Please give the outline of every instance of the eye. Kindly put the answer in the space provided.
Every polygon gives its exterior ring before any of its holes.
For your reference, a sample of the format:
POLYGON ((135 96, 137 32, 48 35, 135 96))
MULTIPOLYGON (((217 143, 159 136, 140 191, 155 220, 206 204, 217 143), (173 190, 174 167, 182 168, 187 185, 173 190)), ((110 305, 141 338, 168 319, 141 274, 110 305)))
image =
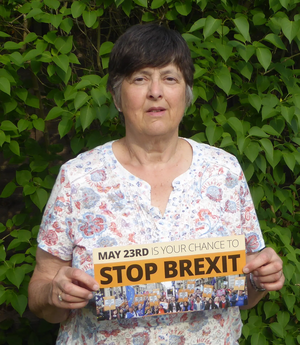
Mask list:
POLYGON ((166 76, 165 79, 166 82, 172 84, 177 82, 177 79, 175 77, 171 76, 166 76))
POLYGON ((146 81, 146 77, 142 76, 135 76, 133 79, 133 83, 140 85, 140 84, 144 84, 146 81))

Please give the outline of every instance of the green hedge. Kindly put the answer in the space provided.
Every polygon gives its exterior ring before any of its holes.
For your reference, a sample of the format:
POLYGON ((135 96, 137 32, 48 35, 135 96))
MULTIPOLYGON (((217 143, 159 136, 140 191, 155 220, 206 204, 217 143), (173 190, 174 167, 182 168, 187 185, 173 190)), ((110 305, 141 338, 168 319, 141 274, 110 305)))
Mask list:
POLYGON ((244 323, 242 344, 300 344, 300 270, 299 257, 300 229, 299 225, 300 143, 300 0, 239 1, 223 0, 121 0, 71 1, 43 0, 39 1, 3 0, 0 4, 0 152, 3 163, 1 173, 8 181, 1 187, 0 208, 16 202, 13 216, 1 215, 0 232, 0 298, 1 312, 7 316, 0 324, 0 344, 52 344, 55 336, 51 325, 42 322, 42 329, 37 333, 36 322, 27 310, 27 287, 35 262, 36 238, 43 210, 61 164, 78 153, 124 135, 124 128, 120 123, 110 95, 106 91, 107 70, 109 54, 116 39, 131 25, 155 20, 181 32, 190 47, 196 68, 193 105, 188 109, 180 127, 180 135, 223 148, 237 156, 248 180, 266 243, 282 256, 286 281, 284 288, 279 292, 272 292, 252 310, 241 312, 244 323))

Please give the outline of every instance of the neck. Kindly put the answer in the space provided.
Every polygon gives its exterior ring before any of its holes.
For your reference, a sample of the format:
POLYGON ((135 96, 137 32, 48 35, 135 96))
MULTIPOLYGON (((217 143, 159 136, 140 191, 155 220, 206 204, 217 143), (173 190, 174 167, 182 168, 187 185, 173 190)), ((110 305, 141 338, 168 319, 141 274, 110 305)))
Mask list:
POLYGON ((127 136, 119 141, 124 151, 124 157, 127 157, 128 161, 130 161, 132 165, 139 166, 157 165, 161 165, 169 163, 175 157, 179 147, 181 139, 179 139, 177 134, 172 137, 167 139, 157 138, 151 138, 151 140, 146 139, 139 141, 135 138, 131 136, 129 137, 127 136))

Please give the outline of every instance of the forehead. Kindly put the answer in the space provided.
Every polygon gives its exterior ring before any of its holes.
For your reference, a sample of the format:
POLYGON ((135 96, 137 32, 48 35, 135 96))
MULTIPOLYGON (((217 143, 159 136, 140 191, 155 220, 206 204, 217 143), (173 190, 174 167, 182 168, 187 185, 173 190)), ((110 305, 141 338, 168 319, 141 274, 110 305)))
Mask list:
POLYGON ((162 75, 172 73, 179 74, 177 75, 183 76, 182 73, 179 68, 174 64, 172 63, 162 67, 145 67, 134 72, 133 75, 135 74, 144 73, 150 75, 155 74, 153 73, 158 73, 162 75))

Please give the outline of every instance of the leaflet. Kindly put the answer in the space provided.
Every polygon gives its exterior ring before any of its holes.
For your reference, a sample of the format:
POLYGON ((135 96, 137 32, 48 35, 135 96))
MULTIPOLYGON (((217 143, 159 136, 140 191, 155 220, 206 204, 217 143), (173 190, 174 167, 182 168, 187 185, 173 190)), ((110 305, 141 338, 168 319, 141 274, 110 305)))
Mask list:
POLYGON ((239 306, 247 304, 247 290, 245 277, 242 270, 246 263, 245 242, 244 234, 239 236, 219 237, 171 242, 145 244, 120 247, 109 247, 97 248, 93 250, 93 257, 95 278, 101 288, 96 295, 96 308, 98 321, 139 317, 167 313, 206 310, 239 306))

